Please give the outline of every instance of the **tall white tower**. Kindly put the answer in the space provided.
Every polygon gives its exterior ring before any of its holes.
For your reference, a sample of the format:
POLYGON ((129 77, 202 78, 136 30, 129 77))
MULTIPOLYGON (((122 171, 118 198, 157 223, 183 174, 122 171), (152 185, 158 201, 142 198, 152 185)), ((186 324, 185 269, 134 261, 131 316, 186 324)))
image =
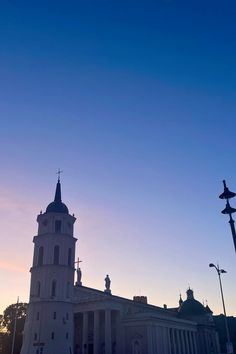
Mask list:
POLYGON ((76 219, 74 216, 70 215, 67 206, 61 201, 61 191, 60 178, 58 178, 54 201, 48 205, 45 213, 40 213, 37 218, 38 226, 38 234, 33 238, 34 248, 33 264, 30 270, 31 274, 30 297, 28 310, 25 324, 21 354, 73 354, 73 334, 74 330, 73 319, 73 299, 75 246, 76 240, 73 236, 73 226, 76 219))

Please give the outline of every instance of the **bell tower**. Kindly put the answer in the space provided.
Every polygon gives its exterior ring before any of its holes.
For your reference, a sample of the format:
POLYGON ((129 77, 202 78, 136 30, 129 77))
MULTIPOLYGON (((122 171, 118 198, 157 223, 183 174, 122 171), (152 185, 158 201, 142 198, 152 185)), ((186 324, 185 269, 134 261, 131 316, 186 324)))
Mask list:
POLYGON ((67 206, 62 202, 61 195, 61 185, 59 177, 57 182, 54 201, 49 204, 44 213, 40 213, 37 218, 38 226, 38 234, 33 238, 34 248, 33 263, 30 270, 31 276, 29 305, 25 324, 21 354, 73 354, 73 300, 75 245, 77 239, 73 237, 73 232, 75 217, 69 214, 67 206))

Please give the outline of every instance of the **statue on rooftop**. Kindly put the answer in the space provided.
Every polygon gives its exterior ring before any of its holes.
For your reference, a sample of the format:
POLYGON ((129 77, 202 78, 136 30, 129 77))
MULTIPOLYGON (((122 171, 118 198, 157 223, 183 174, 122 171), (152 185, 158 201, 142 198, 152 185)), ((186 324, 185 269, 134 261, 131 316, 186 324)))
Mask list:
POLYGON ((111 281, 108 274, 107 276, 106 274, 106 278, 104 279, 105 281, 105 292, 107 293, 111 293, 110 284, 111 286, 111 281))
POLYGON ((77 270, 76 268, 77 277, 76 286, 81 286, 82 284, 82 280, 81 282, 82 277, 82 273, 81 269, 79 265, 82 261, 79 260, 79 257, 75 263, 77 263, 77 270))

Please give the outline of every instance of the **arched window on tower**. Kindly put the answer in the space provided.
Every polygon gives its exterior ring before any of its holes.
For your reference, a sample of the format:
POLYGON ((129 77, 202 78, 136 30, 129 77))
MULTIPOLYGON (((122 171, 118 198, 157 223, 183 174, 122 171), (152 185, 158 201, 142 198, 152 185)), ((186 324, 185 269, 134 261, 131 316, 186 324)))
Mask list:
POLYGON ((57 244, 54 248, 54 249, 53 264, 58 265, 59 263, 59 247, 57 244))
POLYGON ((39 297, 40 297, 41 287, 40 281, 37 281, 36 290, 36 296, 39 297))
POLYGON ((69 247, 68 254, 68 265, 71 266, 72 253, 72 249, 70 248, 69 247))
POLYGON ((52 283, 51 293, 51 297, 55 297, 56 295, 56 280, 53 280, 52 283))
POLYGON ((43 264, 44 249, 42 245, 40 248, 39 246, 38 259, 38 266, 44 265, 43 264))
POLYGON ((61 220, 56 220, 55 223, 55 232, 57 233, 61 233, 62 224, 61 220))

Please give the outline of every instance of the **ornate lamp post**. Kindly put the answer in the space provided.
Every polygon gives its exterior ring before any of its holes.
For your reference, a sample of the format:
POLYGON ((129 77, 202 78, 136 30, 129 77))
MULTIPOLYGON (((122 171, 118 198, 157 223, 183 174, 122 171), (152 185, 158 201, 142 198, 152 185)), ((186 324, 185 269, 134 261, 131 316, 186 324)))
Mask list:
POLYGON ((227 354, 233 354, 233 348, 232 344, 230 340, 230 337, 228 325, 226 314, 225 304, 224 299, 222 285, 221 278, 221 274, 226 273, 227 273, 224 269, 220 269, 218 264, 216 267, 212 262, 211 264, 210 262, 209 267, 213 267, 216 269, 219 279, 220 289, 222 301, 223 309, 224 313, 225 325, 227 340, 226 346, 227 348, 227 354))
POLYGON ((233 218, 232 219, 232 214, 236 212, 236 209, 232 208, 228 200, 236 196, 236 193, 232 192, 227 188, 225 179, 224 181, 223 179, 224 191, 219 197, 221 199, 225 199, 226 201, 226 206, 224 210, 222 210, 223 215, 224 214, 228 214, 229 216, 229 222, 231 229, 233 239, 235 250, 236 253, 236 234, 234 222, 235 222, 233 218))

